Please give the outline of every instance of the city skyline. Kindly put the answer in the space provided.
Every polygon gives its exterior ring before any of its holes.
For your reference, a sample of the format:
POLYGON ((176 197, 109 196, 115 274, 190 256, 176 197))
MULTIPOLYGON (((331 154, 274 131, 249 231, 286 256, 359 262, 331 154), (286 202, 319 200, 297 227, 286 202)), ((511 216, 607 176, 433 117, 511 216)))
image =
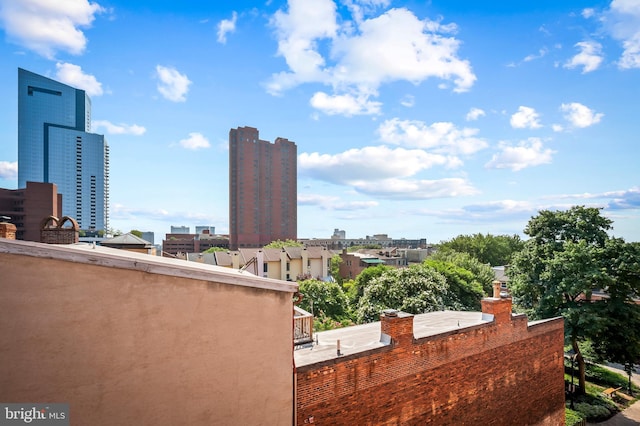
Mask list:
POLYGON ((123 232, 135 229, 165 235, 172 225, 212 225, 220 235, 229 233, 228 129, 244 126, 259 128, 261 139, 288 138, 298 146, 298 238, 329 238, 335 228, 346 230, 348 239, 381 233, 397 238, 425 238, 430 243, 472 233, 519 234, 540 209, 566 209, 573 205, 599 206, 614 223, 613 235, 640 242, 640 177, 636 139, 640 125, 634 113, 640 94, 640 4, 630 0, 598 1, 528 1, 515 4, 487 4, 458 0, 424 2, 380 0, 299 0, 213 4, 197 1, 186 4, 150 1, 71 1, 45 8, 37 0, 0 1, 0 26, 2 30, 0 80, 5 95, 0 103, 0 188, 18 188, 16 69, 23 68, 86 91, 93 103, 92 132, 106 135, 110 148, 110 226, 123 232))

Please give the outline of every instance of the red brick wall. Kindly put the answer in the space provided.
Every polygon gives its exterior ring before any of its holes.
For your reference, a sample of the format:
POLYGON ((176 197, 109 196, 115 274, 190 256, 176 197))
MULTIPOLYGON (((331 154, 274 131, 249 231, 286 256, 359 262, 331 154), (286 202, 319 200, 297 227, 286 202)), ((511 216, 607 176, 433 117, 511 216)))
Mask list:
MULTIPOLYGON (((366 425, 381 424, 424 425, 564 425, 563 326, 562 320, 555 320, 527 328, 526 317, 512 317, 503 322, 498 321, 416 340, 399 338, 390 346, 303 367, 297 369, 297 424, 366 425)), ((395 318, 404 324, 399 328, 404 330, 405 318, 395 318)), ((503 309, 502 303, 496 303, 498 311, 503 309)))

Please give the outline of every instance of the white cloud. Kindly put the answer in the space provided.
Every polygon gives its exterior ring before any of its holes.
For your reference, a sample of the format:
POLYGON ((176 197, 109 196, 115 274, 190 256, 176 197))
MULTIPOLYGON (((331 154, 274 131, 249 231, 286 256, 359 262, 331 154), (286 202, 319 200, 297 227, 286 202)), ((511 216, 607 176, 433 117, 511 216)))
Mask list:
POLYGON ((533 129, 542 127, 539 121, 539 114, 532 108, 524 106, 520 106, 517 112, 511 116, 510 123, 513 128, 528 128, 533 129))
POLYGON ((102 84, 92 75, 83 72, 80 66, 68 63, 62 63, 58 62, 56 65, 56 78, 61 82, 79 89, 85 90, 89 96, 99 96, 103 94, 102 84))
POLYGON ((552 126, 552 130, 555 132, 561 132, 565 129, 564 128, 562 125, 558 124, 553 124, 552 126))
POLYGON ((272 80, 268 85, 268 91, 273 94, 277 94, 292 87, 304 82, 322 82, 327 80, 326 73, 320 69, 325 64, 325 60, 318 51, 318 42, 323 39, 334 37, 338 28, 336 21, 336 4, 330 0, 301 0, 289 0, 288 14, 280 10, 273 16, 271 23, 277 29, 278 45, 278 55, 284 57, 291 72, 283 72, 272 76, 272 80))
POLYGON ((465 118, 466 118, 466 121, 474 121, 478 119, 482 116, 486 115, 485 111, 479 108, 474 107, 470 109, 465 118))
POLYGON ((455 155, 461 154, 469 155, 487 147, 487 143, 482 139, 477 137, 478 129, 468 128, 457 129, 453 123, 447 122, 437 122, 430 125, 420 121, 402 120, 395 118, 380 123, 378 130, 381 140, 398 145, 432 150, 437 153, 455 155))
POLYGON ((362 22, 365 15, 369 15, 375 12, 378 8, 385 7, 389 6, 391 0, 341 0, 341 3, 347 6, 353 17, 356 22, 362 22))
POLYGON ((503 169, 510 169, 513 171, 518 171, 530 167, 551 163, 554 150, 544 148, 541 140, 537 138, 529 138, 528 140, 522 141, 517 145, 514 146, 504 142, 499 143, 500 152, 494 154, 492 159, 484 166, 488 168, 503 169))
MULTIPOLYGON (((372 18, 364 18, 365 13, 372 13, 376 8, 389 5, 387 1, 348 2, 355 21, 348 21, 341 27, 337 24, 336 4, 330 0, 289 0, 288 11, 279 10, 273 17, 272 23, 276 29, 278 40, 278 54, 286 60, 288 70, 273 75, 267 85, 267 91, 272 94, 278 94, 297 85, 305 83, 321 83, 332 86, 334 93, 326 97, 350 96, 354 99, 367 99, 372 96, 378 96, 378 87, 385 83, 402 80, 417 84, 429 78, 436 78, 453 84, 454 92, 468 91, 476 80, 468 61, 459 59, 457 53, 460 42, 450 35, 455 31, 455 25, 443 25, 438 22, 418 19, 411 11, 402 8, 392 9, 372 18)), ((377 115, 377 108, 360 110, 377 115)), ((345 113, 350 113, 351 109, 344 109, 345 113)))
POLYGON ((14 162, 0 161, 0 178, 4 179, 11 180, 17 179, 18 171, 18 163, 14 162))
POLYGON ((391 178, 378 181, 364 181, 356 183, 353 187, 359 192, 368 195, 386 199, 405 200, 411 200, 441 198, 447 198, 472 195, 476 195, 479 191, 475 188, 467 181, 461 178, 450 178, 434 180, 395 179, 391 178))
POLYGON ((156 70, 159 81, 157 88, 164 98, 176 102, 182 102, 186 101, 186 95, 192 82, 188 78, 186 74, 182 74, 174 68, 157 65, 156 70))
POLYGON ((548 49, 547 48, 543 48, 539 50, 537 54, 531 54, 526 56, 523 60, 525 62, 529 62, 544 57, 548 53, 548 49))
POLYGON ((605 25, 613 37, 622 42, 623 50, 622 56, 618 62, 618 66, 622 69, 640 68, 640 3, 635 0, 612 0, 610 8, 605 15, 605 25))
POLYGON ((598 69, 603 60, 602 51, 602 47, 600 43, 593 41, 585 41, 574 44, 580 51, 580 52, 564 64, 564 67, 571 69, 582 66, 582 74, 587 73, 598 69))
POLYGON ((598 205, 605 207, 612 210, 636 209, 640 209, 640 187, 634 187, 624 190, 609 191, 598 193, 589 193, 565 194, 550 196, 549 198, 565 200, 565 199, 574 200, 580 200, 579 203, 584 204, 582 200, 601 200, 598 205))
POLYGON ((200 133, 196 132, 191 132, 193 133, 189 133, 189 138, 185 139, 179 141, 179 145, 185 149, 194 150, 209 148, 210 144, 207 138, 200 133))
POLYGON ((409 108, 414 106, 415 104, 415 99, 413 95, 406 95, 401 99, 400 103, 401 105, 406 107, 409 108))
POLYGON ((237 12, 233 11, 231 20, 224 19, 220 21, 218 25, 217 40, 220 44, 225 44, 227 39, 226 38, 227 34, 235 32, 237 19, 237 12))
POLYGON ((435 166, 459 165, 458 158, 428 153, 419 149, 410 150, 399 148, 392 149, 384 146, 353 149, 334 155, 314 153, 302 153, 298 159, 298 169, 301 175, 339 185, 352 187, 356 192, 379 198, 392 199, 422 199, 468 195, 478 192, 465 179, 457 178, 434 180, 415 179, 411 177, 422 171, 435 166))
POLYGON ((588 19, 596 15, 595 10, 596 9, 590 8, 586 8, 582 10, 581 15, 584 17, 582 18, 588 19))
POLYGON ((376 201, 359 201, 355 200, 349 201, 342 201, 339 197, 316 194, 300 194, 299 192, 297 199, 298 205, 315 206, 325 210, 351 211, 360 210, 364 210, 375 207, 380 204, 376 201))
POLYGON ((129 125, 122 123, 118 124, 114 124, 109 121, 105 120, 92 120, 92 127, 97 130, 99 128, 104 128, 108 134, 129 134, 138 136, 142 135, 146 132, 146 128, 135 124, 129 125))
POLYGON ((329 95, 323 92, 316 92, 312 97, 310 101, 311 106, 329 115, 343 115, 347 116, 368 114, 379 114, 381 103, 369 100, 367 96, 362 95, 358 96, 354 96, 350 94, 338 95, 329 95))
POLYGON ((98 3, 93 3, 86 0, 70 0, 62 1, 40 0, 1 0, 0 5, 0 25, 4 28, 9 40, 27 48, 49 59, 53 59, 57 51, 64 51, 75 55, 82 54, 86 48, 87 40, 84 34, 79 28, 89 28, 97 13, 98 14, 105 11, 98 3))
POLYGON ((303 153, 298 156, 298 171, 303 175, 333 183, 351 185, 358 182, 368 180, 377 180, 395 177, 408 177, 414 175, 420 171, 438 165, 447 165, 449 159, 442 155, 430 154, 422 150, 409 150, 401 148, 392 149, 384 146, 355 148, 334 155, 314 153, 303 153))
POLYGON ((565 114, 565 118, 573 127, 584 128, 598 123, 604 115, 603 113, 596 113, 586 106, 576 102, 566 104, 562 104, 560 108, 565 114))

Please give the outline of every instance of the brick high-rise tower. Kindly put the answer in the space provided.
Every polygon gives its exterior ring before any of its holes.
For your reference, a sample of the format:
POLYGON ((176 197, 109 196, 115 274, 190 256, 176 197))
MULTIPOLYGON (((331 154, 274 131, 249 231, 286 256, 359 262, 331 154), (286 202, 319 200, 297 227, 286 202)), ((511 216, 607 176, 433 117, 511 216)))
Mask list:
POLYGON ((230 248, 233 250, 244 247, 261 247, 275 240, 297 239, 297 148, 295 143, 284 138, 277 138, 273 144, 267 141, 260 140, 258 130, 251 127, 240 127, 229 131, 229 200, 230 224, 229 228, 230 248))

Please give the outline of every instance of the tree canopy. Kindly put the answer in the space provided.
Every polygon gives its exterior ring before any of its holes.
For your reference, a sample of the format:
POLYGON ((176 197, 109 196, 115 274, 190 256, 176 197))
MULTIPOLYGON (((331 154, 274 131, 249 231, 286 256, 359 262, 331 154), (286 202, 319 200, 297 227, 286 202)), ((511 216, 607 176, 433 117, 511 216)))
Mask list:
POLYGON ((481 310, 481 300, 483 296, 483 287, 472 272, 450 262, 428 259, 423 264, 434 269, 444 276, 449 287, 446 295, 443 300, 445 305, 450 308, 456 310, 481 310))
POLYGON ((491 267, 487 264, 483 263, 473 256, 467 253, 452 251, 438 251, 428 259, 439 261, 448 262, 469 271, 474 275, 474 279, 481 284, 485 295, 492 296, 492 283, 495 279, 495 275, 491 267))
POLYGON ((215 246, 209 248, 202 252, 205 253, 211 253, 224 251, 228 251, 228 249, 227 248, 219 247, 215 247, 215 246))
POLYGON ((347 298, 341 286, 334 282, 327 282, 313 279, 309 279, 299 282, 299 291, 303 296, 299 306, 303 309, 314 314, 315 317, 321 318, 326 317, 339 321, 348 317, 348 307, 347 298))
POLYGON ((438 247, 438 251, 452 251, 466 253, 476 258, 482 263, 488 264, 492 266, 501 266, 510 264, 513 254, 522 250, 524 243, 518 235, 496 235, 476 233, 472 235, 460 235, 448 241, 441 242, 438 247))
POLYGON ((351 306, 355 309, 358 305, 360 299, 364 293, 364 290, 372 280, 380 276, 385 272, 394 269, 390 266, 381 264, 379 265, 373 266, 366 268, 359 273, 356 278, 345 283, 344 284, 351 306))
POLYGON ((273 241, 263 247, 266 248, 273 248, 294 247, 302 247, 305 245, 304 244, 294 240, 290 239, 282 240, 278 239, 278 240, 273 241))
POLYGON ((612 227, 612 221, 601 215, 600 209, 576 206, 564 211, 543 210, 529 221, 524 231, 530 238, 525 242, 524 249, 514 256, 509 272, 510 280, 509 286, 516 304, 527 311, 533 319, 561 316, 565 318, 565 336, 575 353, 578 364, 580 389, 584 393, 585 375, 584 358, 577 343, 592 337, 595 347, 612 360, 616 355, 604 349, 612 350, 619 355, 620 351, 608 343, 606 333, 612 333, 611 327, 617 328, 620 324, 608 318, 614 310, 636 312, 640 307, 631 303, 631 298, 638 295, 639 274, 637 266, 640 261, 640 252, 634 244, 630 246, 621 240, 611 239, 607 233, 612 227), (593 290, 604 289, 609 298, 592 300, 593 290))
POLYGON ((442 309, 447 295, 448 286, 445 278, 434 269, 424 265, 414 265, 402 269, 391 268, 385 271, 379 276, 372 279, 364 288, 364 292, 358 303, 356 318, 358 322, 368 322, 377 321, 381 312, 385 309, 396 309, 413 314, 417 314, 442 309))

